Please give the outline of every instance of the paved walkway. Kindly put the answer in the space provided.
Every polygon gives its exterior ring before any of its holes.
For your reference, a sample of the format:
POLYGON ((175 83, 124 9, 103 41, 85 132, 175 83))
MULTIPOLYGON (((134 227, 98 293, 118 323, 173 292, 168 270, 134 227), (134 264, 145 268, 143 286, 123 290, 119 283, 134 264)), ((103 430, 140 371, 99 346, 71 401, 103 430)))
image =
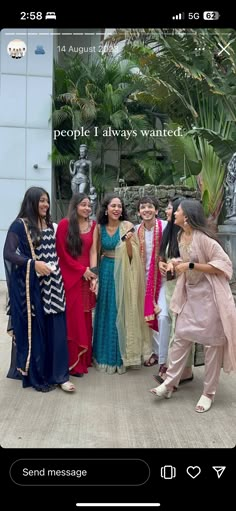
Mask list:
POLYGON ((228 376, 222 372, 219 388, 215 402, 211 410, 204 414, 198 414, 193 410, 202 392, 203 368, 194 368, 194 381, 181 387, 170 400, 159 400, 149 393, 148 389, 155 385, 152 376, 158 368, 143 368, 139 371, 131 370, 123 375, 113 375, 101 374, 91 367, 89 374, 80 379, 73 378, 77 390, 75 394, 67 394, 59 388, 47 394, 38 393, 32 388, 22 389, 21 382, 6 378, 10 358, 11 340, 6 333, 7 320, 5 313, 6 291, 5 282, 0 282, 0 383, 1 387, 0 398, 0 444, 4 447, 67 448, 123 448, 176 448, 180 447, 189 448, 232 448, 236 443, 236 374, 228 376))

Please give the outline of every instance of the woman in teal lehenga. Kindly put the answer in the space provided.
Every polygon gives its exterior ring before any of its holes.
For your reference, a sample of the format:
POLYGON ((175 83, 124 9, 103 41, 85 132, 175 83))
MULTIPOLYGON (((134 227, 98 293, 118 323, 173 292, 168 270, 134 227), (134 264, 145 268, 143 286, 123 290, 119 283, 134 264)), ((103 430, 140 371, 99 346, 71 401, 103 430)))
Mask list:
MULTIPOLYGON (((112 374, 116 372, 123 374, 127 367, 141 367, 142 361, 150 356, 151 345, 149 331, 143 319, 144 277, 141 263, 137 236, 127 232, 134 226, 127 219, 127 215, 122 200, 114 194, 107 194, 104 199, 98 215, 98 224, 95 229, 94 236, 94 245, 99 241, 101 257, 99 271, 99 286, 94 325, 93 348, 93 358, 96 368, 100 371, 112 374), (121 240, 125 234, 125 240, 121 240)), ((94 261, 96 266, 96 257, 94 261)))
POLYGON ((108 254, 114 253, 116 245, 120 242, 119 225, 114 233, 111 237, 107 232, 105 225, 101 225, 100 229, 101 235, 101 250, 106 253, 102 257, 99 270, 99 289, 95 315, 94 328, 93 353, 95 365, 102 371, 107 372, 111 374, 117 371, 121 373, 125 371, 120 352, 118 340, 118 334, 116 326, 116 318, 117 314, 115 288, 114 273, 114 268, 115 258, 108 254))

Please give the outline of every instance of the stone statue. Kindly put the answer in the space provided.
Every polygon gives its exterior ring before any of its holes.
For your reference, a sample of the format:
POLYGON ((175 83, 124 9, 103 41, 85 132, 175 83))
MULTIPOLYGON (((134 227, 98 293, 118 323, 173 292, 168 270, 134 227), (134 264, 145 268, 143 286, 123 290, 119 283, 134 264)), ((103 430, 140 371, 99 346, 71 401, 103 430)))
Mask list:
POLYGON ((236 223, 236 153, 234 153, 227 167, 227 174, 225 182, 225 197, 226 217, 226 223, 236 223))
POLYGON ((96 219, 96 212, 98 203, 97 199, 97 195, 95 187, 92 186, 90 189, 90 193, 89 196, 91 204, 92 212, 91 217, 92 219, 96 219))
POLYGON ((73 193, 84 193, 89 194, 92 187, 92 165, 91 161, 87 157, 87 147, 85 144, 81 144, 79 149, 80 155, 78 160, 71 160, 69 164, 70 175, 72 176, 71 187, 73 193))

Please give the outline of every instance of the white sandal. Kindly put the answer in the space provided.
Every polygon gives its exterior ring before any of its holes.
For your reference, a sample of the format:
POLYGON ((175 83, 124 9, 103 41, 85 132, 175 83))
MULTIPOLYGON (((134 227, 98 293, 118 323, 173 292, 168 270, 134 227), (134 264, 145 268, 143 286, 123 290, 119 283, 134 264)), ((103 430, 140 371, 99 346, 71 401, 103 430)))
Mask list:
POLYGON ((66 392, 73 392, 75 391, 75 387, 74 384, 69 381, 66 382, 60 385, 61 389, 66 392))
POLYGON ((167 399, 171 398, 173 391, 174 390, 170 390, 166 387, 165 383, 162 383, 161 385, 154 388, 150 390, 151 393, 159 397, 164 397, 167 399))
POLYGON ((204 395, 202 395, 199 400, 195 408, 195 411, 199 413, 203 413, 209 410, 211 407, 214 399, 212 397, 212 399, 204 395), (197 409, 200 408, 202 409, 197 409))

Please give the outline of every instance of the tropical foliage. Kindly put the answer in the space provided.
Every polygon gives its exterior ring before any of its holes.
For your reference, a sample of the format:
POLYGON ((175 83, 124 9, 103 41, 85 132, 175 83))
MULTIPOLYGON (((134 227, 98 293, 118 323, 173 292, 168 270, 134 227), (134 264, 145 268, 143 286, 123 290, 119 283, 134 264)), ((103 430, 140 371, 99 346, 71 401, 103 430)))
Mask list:
POLYGON ((125 31, 117 30, 108 41, 118 45, 116 55, 98 55, 85 64, 80 57, 67 58, 63 66, 55 65, 55 86, 53 120, 54 129, 77 129, 83 127, 92 130, 98 126, 98 135, 86 139, 82 136, 75 141, 68 137, 57 139, 53 153, 54 161, 62 167, 77 156, 80 143, 87 143, 93 155, 95 184, 102 194, 105 189, 110 189, 122 179, 128 184, 143 184, 150 182, 157 184, 183 183, 200 188, 206 212, 216 223, 222 207, 226 165, 235 151, 236 139, 235 123, 236 115, 236 48, 235 33, 230 30, 203 29, 193 30, 130 29, 125 31), (142 136, 140 129, 174 129, 181 126, 181 137, 142 136), (109 127, 114 130, 130 130, 137 132, 137 136, 127 139, 116 131, 112 137, 106 137, 102 134, 109 127), (218 51, 229 43, 227 52, 218 51), (116 161, 109 157, 116 154, 116 161))
MULTIPOLYGON (((201 164, 201 168, 197 178, 197 183, 201 190, 206 211, 216 222, 222 207, 223 189, 226 165, 235 149, 236 89, 235 75, 236 71, 236 50, 235 33, 230 30, 221 31, 217 30, 180 30, 170 34, 164 30, 129 30, 129 39, 126 38, 124 52, 125 56, 139 62, 144 79, 149 82, 148 92, 139 94, 139 100, 148 101, 169 115, 170 119, 183 127, 186 138, 191 138, 187 147, 195 155, 192 159, 201 164), (227 52, 218 51, 229 43, 227 52), (200 51, 203 46, 205 51, 200 51)), ((168 140, 169 144, 172 148, 172 157, 176 166, 186 161, 185 143, 180 151, 181 144, 168 140)), ((123 37, 122 30, 118 30, 112 37, 113 41, 121 41, 123 37)), ((195 174, 192 164, 188 170, 189 174, 195 174)), ((193 177, 189 179, 186 174, 186 182, 193 182, 193 177)))

